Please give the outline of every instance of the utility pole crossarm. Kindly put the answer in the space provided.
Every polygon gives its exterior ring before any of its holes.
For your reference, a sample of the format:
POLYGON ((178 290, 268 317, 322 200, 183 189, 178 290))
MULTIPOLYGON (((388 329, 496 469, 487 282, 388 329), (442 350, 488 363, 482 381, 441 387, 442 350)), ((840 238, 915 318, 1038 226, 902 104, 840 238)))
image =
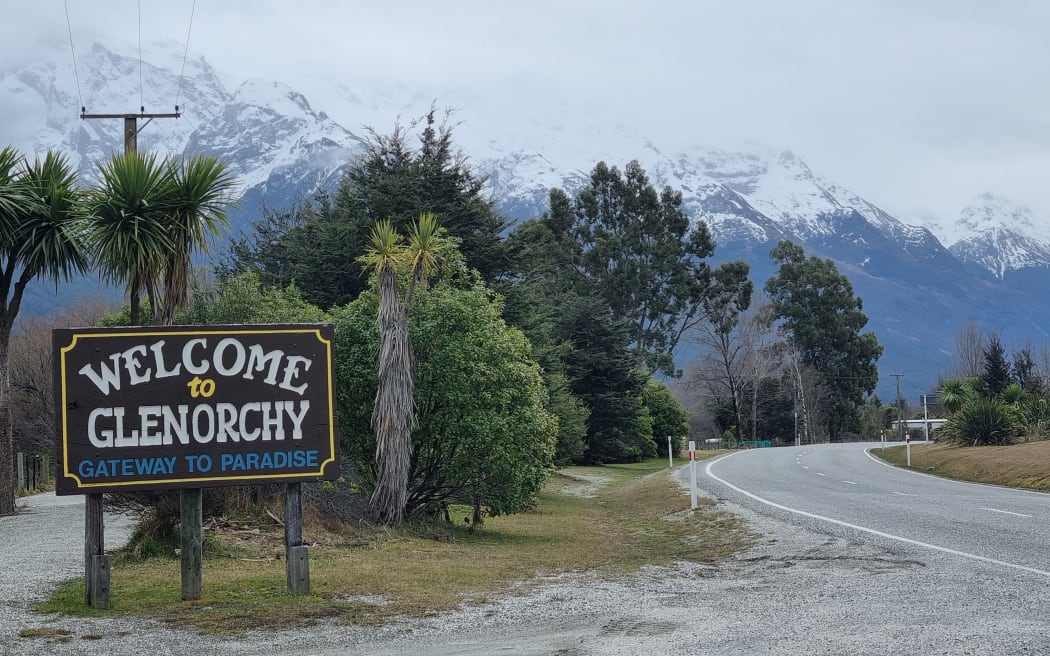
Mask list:
POLYGON ((164 118, 180 118, 182 113, 177 111, 172 113, 148 113, 110 114, 94 114, 80 113, 80 119, 141 119, 164 118))
POLYGON ((146 124, 155 118, 173 118, 177 119, 182 116, 177 104, 173 113, 145 113, 144 107, 140 107, 140 113, 88 114, 85 107, 81 107, 80 119, 124 119, 124 145, 126 153, 137 152, 137 135, 140 129, 138 125, 138 119, 147 119, 146 124))

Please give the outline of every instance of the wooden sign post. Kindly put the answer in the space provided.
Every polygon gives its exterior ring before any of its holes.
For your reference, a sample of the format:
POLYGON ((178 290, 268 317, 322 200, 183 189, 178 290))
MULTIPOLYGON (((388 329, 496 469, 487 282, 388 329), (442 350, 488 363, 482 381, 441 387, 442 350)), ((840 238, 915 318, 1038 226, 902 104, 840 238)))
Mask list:
POLYGON ((327 324, 292 324, 288 325, 57 329, 53 331, 58 455, 57 494, 87 494, 85 539, 86 603, 96 607, 109 606, 109 557, 104 554, 103 492, 180 489, 182 516, 182 599, 202 598, 201 487, 281 482, 286 484, 286 539, 289 591, 293 594, 309 593, 308 551, 302 541, 301 481, 332 480, 339 476, 338 442, 336 438, 332 381, 332 327, 327 324))

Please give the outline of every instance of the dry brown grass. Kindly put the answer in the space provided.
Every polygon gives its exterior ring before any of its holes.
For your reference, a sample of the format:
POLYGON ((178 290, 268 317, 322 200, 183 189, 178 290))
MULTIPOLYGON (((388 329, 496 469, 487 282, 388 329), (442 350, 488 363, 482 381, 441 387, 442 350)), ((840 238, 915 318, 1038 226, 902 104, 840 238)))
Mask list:
POLYGON ((216 633, 280 627, 330 617, 357 624, 382 622, 396 615, 425 616, 521 590, 542 581, 545 576, 569 573, 585 579, 633 572, 645 565, 663 565, 678 561, 715 562, 749 545, 753 539, 741 520, 716 508, 714 503, 704 499, 696 512, 689 512, 689 498, 667 474, 665 461, 655 460, 644 463, 570 469, 551 478, 534 511, 505 517, 488 518, 479 534, 468 534, 462 521, 471 509, 453 508, 454 524, 420 524, 399 530, 346 528, 338 532, 308 527, 306 538, 310 544, 311 596, 293 598, 286 593, 280 527, 267 527, 256 534, 244 530, 219 534, 224 556, 205 553, 203 601, 180 602, 179 562, 171 559, 153 559, 113 567, 111 611, 95 611, 84 608, 82 580, 63 586, 39 611, 78 614, 150 615, 171 623, 216 633), (567 492, 579 483, 580 474, 607 479, 588 498, 567 492))
MULTIPOLYGON (((1006 446, 962 447, 946 444, 912 445, 912 469, 960 480, 1050 491, 1050 441, 1039 441, 1006 446)), ((906 459, 905 446, 882 449, 873 449, 871 453, 903 468, 906 459)))

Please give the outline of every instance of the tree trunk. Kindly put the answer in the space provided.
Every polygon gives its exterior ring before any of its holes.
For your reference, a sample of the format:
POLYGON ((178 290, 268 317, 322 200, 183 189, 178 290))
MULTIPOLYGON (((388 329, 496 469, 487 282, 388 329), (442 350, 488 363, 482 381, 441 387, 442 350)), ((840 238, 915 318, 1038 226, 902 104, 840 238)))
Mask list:
POLYGON ((371 423, 376 436, 376 486, 371 499, 373 510, 382 521, 396 525, 402 523, 405 515, 411 460, 411 434, 415 424, 414 387, 411 343, 408 331, 408 311, 399 302, 396 274, 388 265, 380 273, 380 305, 377 319, 380 341, 378 360, 378 385, 371 423))
POLYGON ((5 317, 0 323, 0 516, 14 513, 15 500, 14 457, 10 374, 9 371, 9 341, 10 343, 11 327, 5 317))

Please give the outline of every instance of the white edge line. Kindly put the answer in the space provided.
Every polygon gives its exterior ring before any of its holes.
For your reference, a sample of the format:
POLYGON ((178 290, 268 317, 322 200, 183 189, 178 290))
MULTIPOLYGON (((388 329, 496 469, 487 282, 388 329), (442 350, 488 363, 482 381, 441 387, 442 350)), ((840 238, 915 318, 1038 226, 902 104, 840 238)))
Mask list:
POLYGON ((993 512, 1028 518, 1033 516, 1020 513, 1009 511, 991 508, 981 507, 980 509, 993 512))
POLYGON ((926 477, 945 482, 976 486, 986 488, 991 488, 1032 495, 1036 495, 1047 497, 1050 493, 1048 492, 984 483, 947 478, 899 467, 874 456, 871 452, 873 449, 882 447, 870 447, 865 449, 865 453, 870 459, 879 464, 897 471, 926 477))
POLYGON ((918 497, 919 495, 917 494, 903 493, 895 491, 892 491, 892 494, 909 497, 918 497))
POLYGON ((718 462, 743 452, 735 452, 708 462, 705 468, 705 473, 713 479, 734 490, 739 493, 766 505, 789 512, 888 539, 970 559, 1036 574, 1050 578, 1050 572, 1025 566, 923 542, 846 522, 793 508, 765 499, 743 489, 715 475, 712 471, 712 466, 718 462))
POLYGON ((846 480, 842 480, 841 482, 852 485, 858 485, 858 483, 852 481, 846 480))

